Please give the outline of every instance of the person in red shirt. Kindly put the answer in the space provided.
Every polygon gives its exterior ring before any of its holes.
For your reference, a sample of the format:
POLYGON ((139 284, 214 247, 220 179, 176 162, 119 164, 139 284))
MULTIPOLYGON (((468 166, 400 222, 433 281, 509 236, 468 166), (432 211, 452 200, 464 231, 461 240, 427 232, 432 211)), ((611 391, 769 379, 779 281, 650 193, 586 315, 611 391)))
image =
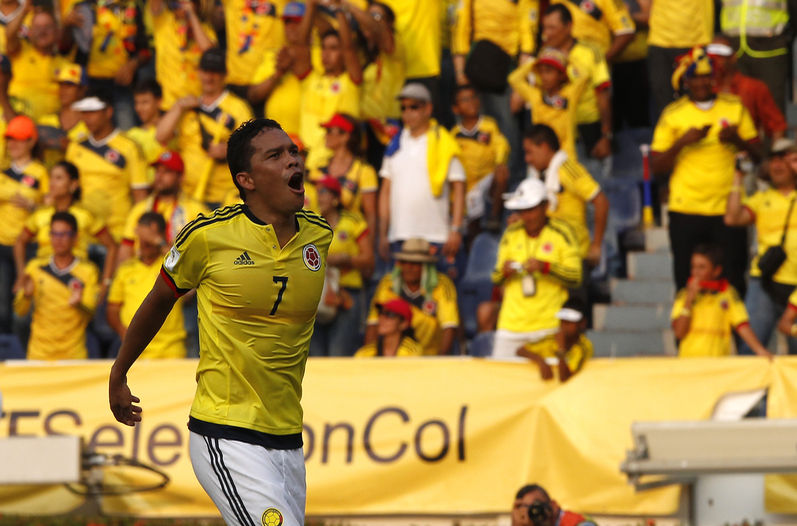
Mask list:
POLYGON ((762 130, 773 141, 783 137, 787 128, 787 124, 783 114, 775 102, 767 85, 762 81, 752 77, 744 75, 738 70, 736 50, 731 46, 730 40, 723 36, 716 36, 706 49, 714 64, 715 88, 717 92, 731 93, 740 97, 743 104, 749 112, 758 130, 762 130))
POLYGON ((535 484, 529 484, 519 489, 515 497, 511 519, 512 526, 596 526, 596 523, 579 514, 561 509, 558 503, 550 498, 547 492, 542 486, 535 484))

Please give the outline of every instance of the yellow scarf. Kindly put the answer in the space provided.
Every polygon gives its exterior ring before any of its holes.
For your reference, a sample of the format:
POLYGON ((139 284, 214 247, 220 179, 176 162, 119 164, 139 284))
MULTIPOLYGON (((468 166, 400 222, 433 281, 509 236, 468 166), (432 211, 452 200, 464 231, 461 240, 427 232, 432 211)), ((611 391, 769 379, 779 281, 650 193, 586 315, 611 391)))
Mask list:
POLYGON ((427 164, 430 180, 430 184, 432 192, 435 197, 439 197, 442 193, 448 175, 448 171, 452 158, 461 154, 461 151, 458 144, 450 132, 440 125, 433 119, 430 121, 430 127, 427 133, 427 164))

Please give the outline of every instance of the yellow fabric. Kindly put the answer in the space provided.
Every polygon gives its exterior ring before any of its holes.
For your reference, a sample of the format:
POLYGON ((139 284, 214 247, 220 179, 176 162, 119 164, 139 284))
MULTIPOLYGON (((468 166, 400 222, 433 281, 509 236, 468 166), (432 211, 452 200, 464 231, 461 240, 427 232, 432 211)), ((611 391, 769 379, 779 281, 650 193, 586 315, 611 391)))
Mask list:
MULTIPOLYGON (((286 72, 265 103, 264 113, 266 117, 278 121, 287 134, 299 134, 300 128, 302 101, 301 82, 292 72, 286 72)), ((276 69, 276 51, 266 51, 252 79, 252 84, 258 84, 266 80, 273 75, 276 69)))
MULTIPOLYGON (((594 353, 592 342, 584 334, 580 334, 579 339, 565 352, 565 359, 570 370, 574 373, 579 372, 586 362, 591 359, 594 353)), ((544 358, 557 358, 556 353, 559 348, 555 336, 549 336, 537 342, 524 345, 524 348, 544 358)))
POLYGON ((648 45, 648 29, 637 29, 634 38, 623 50, 620 54, 616 56, 614 61, 615 63, 639 61, 644 59, 647 57, 648 45))
POLYGON ((311 71, 308 76, 301 81, 301 88, 302 98, 300 120, 300 138, 308 150, 307 167, 312 168, 322 165, 329 157, 330 153, 325 146, 325 130, 320 126, 329 120, 336 113, 346 113, 356 118, 360 117, 360 87, 353 83, 346 72, 337 76, 325 75, 317 71, 311 71))
POLYGON ((405 83, 405 52, 400 36, 394 34, 394 50, 393 54, 380 53, 374 61, 366 66, 363 72, 363 83, 361 93, 361 111, 363 119, 375 119, 382 120, 387 118, 400 119, 400 104, 396 97, 405 83))
POLYGON ((199 110, 185 112, 180 119, 177 128, 177 145, 185 164, 185 169, 182 189, 184 193, 206 202, 221 202, 227 193, 235 187, 226 161, 217 161, 210 158, 202 147, 203 139, 201 130, 203 126, 210 138, 218 138, 218 143, 224 143, 239 125, 252 118, 252 112, 247 103, 232 93, 226 91, 214 109, 217 113, 215 117, 199 110), (196 193, 198 186, 207 173, 207 180, 203 196, 199 198, 196 193))
MULTIPOLYGON (((77 257, 84 260, 88 260, 88 245, 93 242, 94 237, 106 228, 104 222, 96 217, 79 203, 74 203, 66 210, 75 217, 78 225, 78 233, 73 252, 77 257)), ((45 206, 37 209, 29 216, 25 224, 24 228, 33 238, 38 245, 36 254, 37 258, 49 257, 52 253, 52 248, 49 235, 51 219, 56 210, 53 206, 45 206)))
POLYGON ((648 41, 650 45, 668 48, 690 48, 697 45, 707 45, 713 37, 714 23, 714 0, 695 0, 687 2, 680 0, 656 0, 651 7, 649 23, 650 31, 648 41))
POLYGON ((459 158, 464 168, 466 177, 466 192, 470 191, 476 184, 486 176, 493 173, 497 167, 508 162, 510 147, 508 141, 501 132, 494 119, 485 115, 481 115, 475 130, 469 134, 460 124, 455 125, 451 132, 454 136, 461 152, 459 158))
POLYGON ((227 82, 231 84, 246 85, 254 83, 253 76, 261 62, 265 53, 277 50, 284 44, 284 30, 280 16, 287 0, 262 1, 256 0, 224 0, 222 3, 224 8, 227 39, 227 82))
MULTIPOLYGON (((357 256, 360 252, 359 241, 362 236, 367 235, 368 231, 368 226, 364 219, 358 214, 354 214, 346 211, 342 211, 338 221, 334 228, 335 233, 329 248, 329 255, 346 254, 352 256, 357 256)), ((340 273, 339 284, 340 287, 359 289, 363 288, 363 279, 360 271, 354 268, 342 268, 340 273)))
POLYGON ((320 216, 304 211, 296 214, 299 230, 281 250, 272 226, 254 222, 244 204, 217 210, 211 216, 198 218, 184 229, 164 262, 164 271, 179 290, 197 288, 200 346, 200 361, 197 371, 197 389, 190 416, 204 422, 234 426, 275 435, 288 435, 302 432, 301 384, 316 312, 323 286, 326 255, 333 233, 320 216), (240 266, 233 263, 245 252, 252 265, 240 266), (312 250, 313 260, 308 259, 308 250, 312 250))
POLYGON ((671 86, 675 92, 682 91, 682 80, 685 74, 689 71, 694 75, 711 75, 713 71, 712 59, 708 55, 705 47, 695 47, 678 59, 677 66, 671 77, 671 86))
POLYGON ((155 167, 151 166, 165 149, 156 138, 156 126, 150 126, 148 127, 136 126, 125 131, 126 135, 138 145, 141 151, 143 158, 147 165, 147 179, 150 184, 154 181, 155 167))
POLYGON ((600 120, 596 91, 600 88, 605 88, 611 81, 607 64, 604 55, 596 47, 583 42, 577 41, 568 53, 568 74, 575 84, 585 81, 586 85, 578 100, 576 118, 578 124, 592 123, 600 120))
POLYGON ((559 324, 556 314, 568 297, 568 287, 575 287, 582 281, 582 267, 577 240, 571 227, 566 223, 556 219, 549 219, 548 223, 536 238, 529 237, 521 224, 515 223, 506 229, 501 239, 493 279, 496 284, 503 284, 504 294, 497 325, 497 329, 523 333, 556 328, 559 324), (515 275, 508 279, 503 278, 504 262, 511 261, 525 264, 532 257, 549 265, 548 272, 535 271, 532 276, 536 284, 536 289, 533 295, 526 297, 523 293, 522 281, 525 276, 515 275))
POLYGON ((537 32, 539 4, 538 0, 461 0, 457 9, 452 41, 452 54, 467 55, 473 42, 488 40, 498 45, 508 54, 513 57, 519 53, 531 54, 534 50, 537 32), (479 22, 473 25, 474 19, 479 22))
POLYGON ((557 218, 567 222, 573 228, 582 258, 586 256, 590 243, 590 237, 586 219, 586 206, 601 190, 599 185, 585 168, 574 159, 569 159, 562 164, 559 170, 559 179, 562 190, 557 195, 557 205, 555 211, 549 211, 549 217, 557 218))
POLYGON ((720 21, 723 33, 732 36, 772 37, 781 34, 789 20, 789 13, 787 0, 726 0, 722 2, 720 21))
POLYGON ((45 55, 36 50, 27 40, 21 40, 20 45, 20 51, 10 58, 13 75, 8 86, 8 95, 20 106, 18 111, 29 116, 35 121, 46 115, 57 112, 60 107, 60 102, 56 78, 59 67, 67 63, 64 59, 56 55, 45 55))
MULTIPOLYGON (((366 162, 360 159, 355 159, 344 176, 338 178, 341 184, 341 205, 347 210, 354 213, 363 214, 362 197, 363 193, 374 192, 378 191, 378 182, 376 173, 373 167, 366 162)), ((309 172, 309 180, 314 182, 319 180, 324 177, 329 175, 326 167, 311 169, 309 172)), ((305 193, 311 185, 305 184, 305 193)), ((312 206, 318 206, 314 202, 312 206)))
MULTIPOLYGON (((107 303, 121 305, 119 316, 123 326, 128 327, 137 310, 150 291, 160 273, 161 263, 160 258, 148 265, 137 258, 133 258, 122 263, 117 270, 107 298, 107 303)), ((182 358, 186 356, 185 340, 186 334, 181 303, 177 304, 168 315, 164 323, 150 343, 144 350, 140 357, 146 359, 182 358)))
POLYGON ((132 242, 136 240, 136 235, 135 231, 140 217, 147 212, 154 211, 160 214, 166 221, 167 228, 166 233, 166 241, 171 244, 178 234, 187 223, 195 219, 201 214, 205 214, 209 212, 203 204, 184 194, 179 194, 176 199, 156 198, 152 196, 135 204, 126 218, 124 230, 122 239, 127 242, 132 242))
POLYGON ((675 166, 670 178, 669 210, 676 212, 703 215, 723 215, 732 184, 735 164, 736 147, 719 142, 719 132, 725 123, 738 126, 738 133, 743 140, 750 140, 757 137, 757 132, 750 116, 738 97, 727 94, 719 94, 710 110, 703 111, 685 96, 665 108, 655 128, 651 149, 655 152, 665 152, 692 127, 701 128, 707 124, 712 126, 707 136, 699 142, 683 148, 675 160, 675 166))
MULTIPOLYGON (((161 13, 153 17, 153 34, 154 38, 156 78, 161 85, 163 90, 162 109, 167 110, 181 97, 189 95, 199 95, 201 91, 198 76, 198 65, 202 52, 194 40, 186 41, 187 26, 185 21, 178 21, 170 10, 164 8, 161 13)), ((206 35, 212 40, 216 39, 215 33, 210 25, 202 23, 202 27, 206 35)))
MULTIPOLYGON (((418 357, 423 355, 423 349, 418 342, 411 338, 405 337, 401 341, 394 357, 418 357)), ((355 352, 354 358, 371 358, 379 356, 376 342, 365 345, 355 352)))
POLYGON ((88 354, 85 345, 85 332, 97 302, 98 286, 97 288, 98 275, 96 267, 90 262, 76 259, 65 274, 59 276, 54 271, 49 259, 33 259, 26 265, 25 274, 30 276, 34 283, 34 292, 32 298, 26 298, 21 290, 15 297, 14 309, 18 315, 26 315, 33 303, 33 311, 30 338, 27 351, 27 358, 33 360, 86 359, 88 354), (83 287, 81 303, 75 307, 68 304, 74 290, 78 287, 83 287))
MULTIPOLYGON (((754 214, 757 240, 757 252, 750 266, 750 277, 760 277, 761 272, 758 266, 758 261, 768 247, 780 245, 783 232, 791 200, 797 199, 797 192, 793 191, 786 195, 774 189, 769 189, 765 191, 756 193, 744 201, 744 206, 754 214)), ((789 256, 773 277, 773 281, 784 284, 797 285, 797 262, 795 258, 797 254, 797 240, 795 236, 797 229, 797 202, 789 219, 789 225, 784 248, 789 256)))
POLYGON ((91 7, 96 18, 92 29, 91 47, 87 61, 87 73, 89 77, 114 78, 119 69, 126 63, 130 56, 124 44, 124 38, 135 38, 136 30, 136 20, 135 16, 136 2, 129 0, 128 1, 108 3, 114 7, 109 9, 106 5, 99 3, 91 7), (132 13, 127 12, 132 9, 132 13))
POLYGON ((376 305, 400 297, 411 304, 412 316, 411 326, 414 331, 416 339, 423 348, 423 355, 437 355, 439 351, 443 330, 458 327, 459 323, 456 289, 452 281, 446 275, 438 274, 438 285, 430 292, 428 301, 423 294, 417 296, 408 294, 406 290, 401 290, 398 296, 394 291, 393 279, 391 275, 384 276, 377 285, 371 304, 367 320, 368 325, 372 325, 378 323, 378 311, 376 305))
POLYGON ((597 47, 602 54, 606 53, 610 46, 613 36, 617 36, 634 33, 635 25, 625 3, 621 0, 553 0, 553 4, 560 3, 565 5, 569 10, 573 18, 573 24, 572 33, 575 38, 592 44, 597 47))
POLYGON ((30 214, 30 210, 18 206, 9 200, 18 195, 39 204, 47 191, 48 176, 46 168, 40 163, 36 161, 31 161, 19 172, 8 167, 0 172, 0 214, 3 226, 0 230, 0 245, 12 246, 24 226, 30 214))
POLYGON ((451 133, 432 119, 427 135, 427 166, 430 179, 430 186, 433 196, 437 197, 441 196, 447 180, 451 161, 455 157, 459 158, 461 154, 459 146, 451 133))
POLYGON ((529 104, 531 111, 531 120, 533 124, 545 124, 551 127, 556 133, 562 149, 567 152, 568 156, 575 158, 576 118, 577 103, 586 89, 586 83, 583 77, 577 82, 569 81, 555 94, 547 94, 543 92, 535 76, 529 77, 533 69, 534 61, 530 61, 520 66, 509 75, 508 80, 511 87, 516 92, 529 104))
POLYGON ((441 0, 385 0, 386 4, 391 7, 396 16, 396 30, 402 39, 405 46, 406 60, 406 78, 418 78, 435 76, 440 75, 441 45, 441 0))
POLYGON ((118 242, 121 238, 125 221, 131 207, 131 189, 140 189, 150 187, 146 177, 146 168, 137 145, 123 134, 115 130, 110 138, 105 141, 103 147, 96 146, 88 139, 81 142, 71 142, 67 148, 66 159, 76 165, 79 171, 82 201, 83 205, 93 214, 106 223, 114 239, 118 242))
MULTIPOLYGON (((726 290, 718 292, 700 292, 695 299, 691 309, 691 321, 689 331, 679 344, 679 357, 701 357, 724 356, 729 355, 731 350, 731 330, 748 321, 748 314, 743 302, 734 288, 729 284, 726 290)), ((679 317, 684 307, 687 291, 683 289, 677 294, 670 317, 673 321, 679 317)))

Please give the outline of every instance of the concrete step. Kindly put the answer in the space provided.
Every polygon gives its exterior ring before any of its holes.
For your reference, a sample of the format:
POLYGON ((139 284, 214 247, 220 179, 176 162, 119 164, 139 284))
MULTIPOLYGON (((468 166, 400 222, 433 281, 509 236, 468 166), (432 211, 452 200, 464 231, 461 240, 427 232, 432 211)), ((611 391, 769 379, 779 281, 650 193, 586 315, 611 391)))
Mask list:
POLYGON ((672 255, 668 252, 633 252, 628 254, 627 267, 627 271, 629 279, 637 279, 672 280, 672 255))
POLYGON ((612 303, 621 305, 626 304, 671 304, 673 300, 675 292, 675 288, 671 280, 630 280, 614 278, 610 280, 610 286, 612 303))
POLYGON ((593 307, 593 329, 600 330, 642 331, 670 329, 670 318, 671 304, 649 305, 604 305, 598 304, 593 307))
POLYGON ((601 331, 587 331, 587 335, 593 344, 595 357, 621 357, 675 355, 676 351, 672 330, 632 331, 613 330, 601 331))
POLYGON ((669 234, 667 228, 657 227, 656 227, 645 230, 645 250, 648 252, 670 252, 670 247, 669 234))

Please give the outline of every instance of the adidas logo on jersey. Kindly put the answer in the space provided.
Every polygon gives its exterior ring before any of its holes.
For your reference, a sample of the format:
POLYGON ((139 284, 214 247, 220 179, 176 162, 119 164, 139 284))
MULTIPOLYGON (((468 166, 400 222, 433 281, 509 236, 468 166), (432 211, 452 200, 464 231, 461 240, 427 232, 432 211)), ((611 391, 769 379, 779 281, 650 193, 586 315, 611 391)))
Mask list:
POLYGON ((234 265, 254 265, 255 263, 251 258, 246 250, 234 261, 234 265))

